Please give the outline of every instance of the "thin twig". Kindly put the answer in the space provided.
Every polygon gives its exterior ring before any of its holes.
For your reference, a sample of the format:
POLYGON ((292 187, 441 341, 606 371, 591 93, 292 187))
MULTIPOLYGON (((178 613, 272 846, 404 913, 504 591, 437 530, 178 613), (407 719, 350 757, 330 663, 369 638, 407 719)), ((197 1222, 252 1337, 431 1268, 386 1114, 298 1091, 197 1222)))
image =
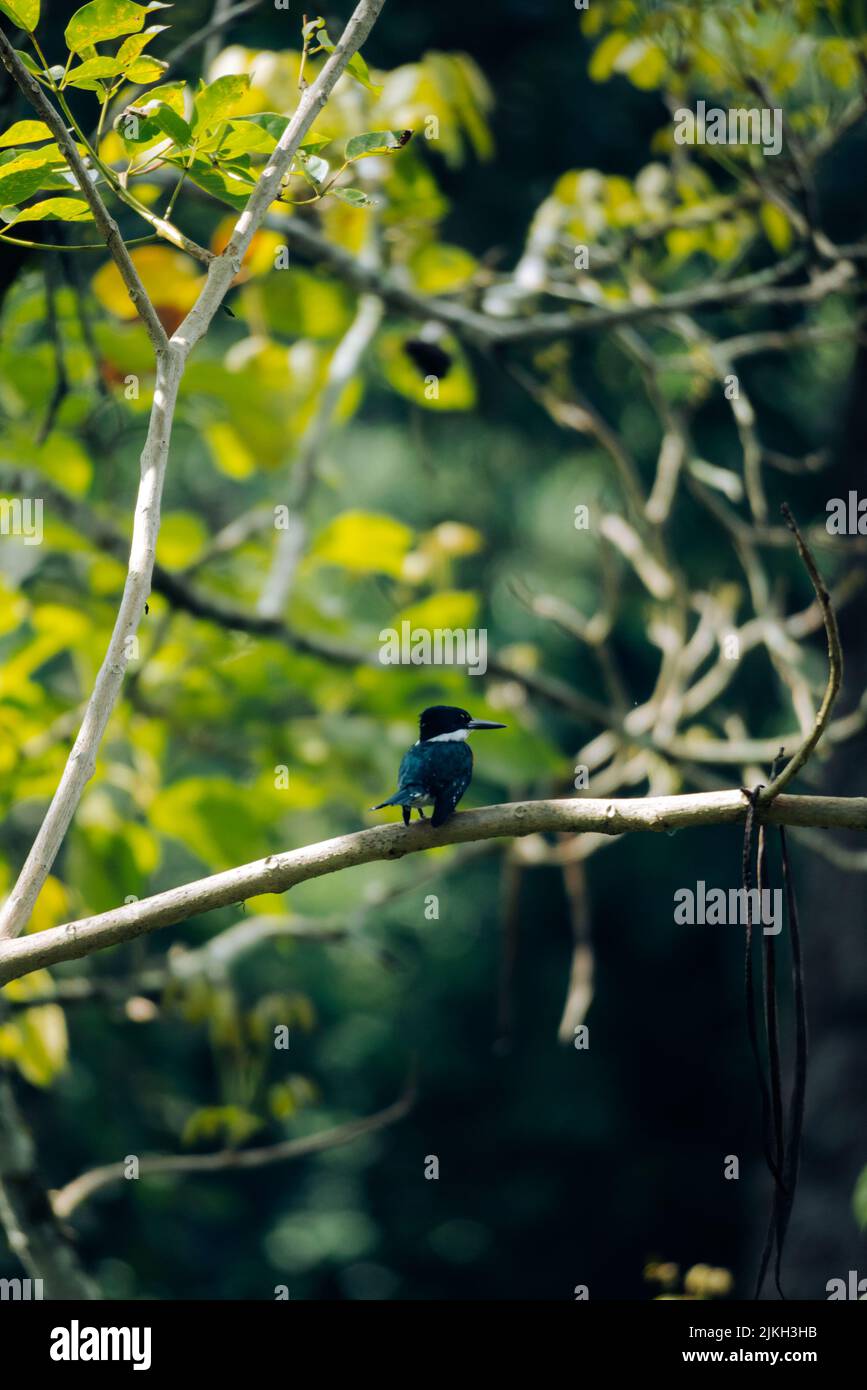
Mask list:
POLYGON ((759 801, 763 808, 773 801, 807 762, 826 729, 831 711, 841 686, 843 670, 843 657, 836 617, 829 594, 812 554, 797 525, 788 504, 784 503, 780 510, 794 536, 798 550, 810 577, 822 613, 827 641, 829 666, 828 679, 824 696, 816 716, 814 729, 783 769, 760 794, 759 801))
MULTIPOLYGON (((195 1155, 164 1155, 142 1156, 138 1162, 138 1178, 158 1174, 203 1174, 251 1170, 320 1153, 350 1143, 363 1136, 374 1133, 398 1122, 409 1113, 415 1098, 414 1087, 411 1083, 404 1094, 393 1104, 371 1115, 307 1136, 248 1150, 224 1150, 213 1154, 195 1155)), ((117 1162, 87 1171, 50 1195, 56 1218, 67 1219, 75 1209, 96 1192, 127 1178, 126 1162, 117 1162)))

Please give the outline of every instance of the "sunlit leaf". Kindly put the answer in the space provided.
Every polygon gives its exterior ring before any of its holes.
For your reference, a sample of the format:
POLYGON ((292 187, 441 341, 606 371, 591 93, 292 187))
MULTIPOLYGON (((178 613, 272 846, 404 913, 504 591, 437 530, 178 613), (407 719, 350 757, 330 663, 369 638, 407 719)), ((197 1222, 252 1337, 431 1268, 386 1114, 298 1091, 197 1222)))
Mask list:
POLYGON ((420 248, 410 259, 410 268, 420 292, 435 295, 449 293, 462 288, 470 282, 478 269, 478 261, 461 247, 436 242, 432 242, 420 248))
POLYGON ((72 16, 63 35, 71 52, 79 53, 100 42, 138 32, 143 28, 148 12, 165 6, 152 4, 141 6, 130 0, 91 0, 72 16))
POLYGON ((142 85, 147 85, 159 79, 169 66, 166 62, 155 58, 149 55, 144 55, 133 63, 126 69, 125 76, 130 81, 142 85))
POLYGON ((185 110, 185 97, 186 85, 182 80, 163 84, 153 89, 147 94, 147 98, 142 104, 144 110, 149 114, 156 109, 158 104, 164 104, 177 114, 183 117, 185 110))
MULTIPOLYGON (((68 1057, 68 1038, 64 1013, 57 1004, 45 1004, 34 1008, 18 1011, 0 1027, 0 1057, 11 1061, 25 1079, 33 1085, 47 1087, 65 1068, 68 1057)), ((0 992, 8 1000, 20 1003, 32 998, 45 997, 53 992, 52 978, 47 970, 37 970, 6 985, 0 992)))
POLYGON ((255 471, 256 465, 255 457, 238 431, 226 422, 215 422, 207 426, 204 433, 215 464, 219 470, 227 476, 236 479, 242 479, 249 476, 255 471))
POLYGON ((53 138, 49 129, 42 121, 22 120, 14 124, 4 133, 0 137, 0 148, 23 145, 53 138))
MULTIPOLYGON (((260 127, 272 140, 275 145, 282 136, 289 123, 289 118, 272 112, 262 112, 254 114, 236 117, 229 123, 234 129, 243 124, 249 124, 260 127)), ((299 147, 303 151, 315 152, 323 148, 331 142, 332 138, 314 130, 307 133, 299 147)))
MULTIPOLYGON (((347 64, 346 70, 376 97, 380 96, 383 88, 372 82, 367 64, 359 52, 355 52, 347 64)), ((305 36, 314 33, 317 41, 326 52, 333 53, 335 47, 321 19, 317 19, 304 26, 305 36)))
POLYGON ((29 222, 47 220, 55 220, 67 222, 80 222, 93 220, 93 216, 87 203, 80 199, 63 197, 55 197, 46 199, 23 209, 15 216, 9 224, 11 226, 21 222, 29 222))
POLYGON ((215 125, 233 115, 236 109, 246 95, 250 85, 250 78, 248 74, 222 76, 207 86, 203 86, 197 94, 195 100, 192 126, 194 134, 199 134, 211 129, 215 125))
POLYGON ((11 1060, 25 1080, 36 1086, 48 1087, 65 1068, 68 1056, 68 1037, 63 1009, 56 1005, 49 1004, 22 1011, 15 1022, 0 1026, 0 1057, 4 1056, 11 1060))
POLYGON ((607 80, 614 71, 616 60, 629 43, 628 34, 618 30, 607 35, 597 47, 594 52, 588 66, 588 75, 594 82, 601 82, 607 80))
POLYGON ((333 564, 356 573, 384 573, 399 577, 402 572, 403 560, 413 541, 413 532, 407 525, 387 515, 357 511, 348 511, 335 518, 319 533, 310 551, 311 559, 321 563, 333 564))
POLYGON ((149 27, 140 33, 132 34, 123 41, 118 50, 116 56, 121 68, 125 68, 135 61, 141 54, 149 42, 162 32, 166 32, 167 26, 157 25, 149 27))
POLYGON ((38 24, 40 13, 40 0, 0 0, 0 10, 4 13, 20 28, 30 33, 34 31, 38 24))
POLYGON ((12 207, 43 188, 57 187, 57 179, 53 168, 59 159, 50 146, 39 150, 25 151, 7 163, 0 164, 0 207, 12 207))
MULTIPOLYGON (((170 307, 185 313, 193 306, 203 283, 203 276, 184 254, 164 246, 145 246, 134 249, 130 255, 146 289, 157 307, 170 307)), ((122 319, 136 319, 137 312, 129 297, 126 287, 114 262, 105 263, 92 278, 93 291, 103 306, 122 319)))
POLYGON ((98 56, 88 59, 71 70, 65 79, 65 85, 87 89, 96 89, 101 82, 112 78, 120 73, 121 68, 116 58, 98 56))
POLYGON ((343 285, 325 279, 305 269, 297 268, 290 273, 278 273, 270 278, 264 305, 266 320, 274 332, 285 338, 310 338, 316 341, 331 341, 341 336, 350 324, 353 310, 351 297, 343 285))

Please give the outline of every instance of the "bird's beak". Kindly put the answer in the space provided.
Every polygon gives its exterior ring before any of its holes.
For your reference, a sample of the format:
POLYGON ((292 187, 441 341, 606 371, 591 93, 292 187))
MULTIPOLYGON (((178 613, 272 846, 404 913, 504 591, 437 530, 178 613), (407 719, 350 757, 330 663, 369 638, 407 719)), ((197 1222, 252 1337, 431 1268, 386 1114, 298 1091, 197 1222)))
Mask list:
POLYGON ((468 725, 469 730, 484 730, 501 729, 507 727, 505 724, 484 720, 471 719, 468 725))

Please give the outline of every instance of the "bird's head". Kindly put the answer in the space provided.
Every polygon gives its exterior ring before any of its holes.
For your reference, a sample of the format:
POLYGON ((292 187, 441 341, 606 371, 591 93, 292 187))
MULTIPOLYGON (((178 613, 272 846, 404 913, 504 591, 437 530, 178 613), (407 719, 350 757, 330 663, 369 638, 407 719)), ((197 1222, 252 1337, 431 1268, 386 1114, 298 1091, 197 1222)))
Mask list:
POLYGON ((466 739, 472 730, 498 729, 505 728, 504 724, 491 721, 474 719, 467 710, 456 707, 440 705, 430 707, 422 712, 419 723, 420 741, 424 742, 436 740, 445 741, 466 739))

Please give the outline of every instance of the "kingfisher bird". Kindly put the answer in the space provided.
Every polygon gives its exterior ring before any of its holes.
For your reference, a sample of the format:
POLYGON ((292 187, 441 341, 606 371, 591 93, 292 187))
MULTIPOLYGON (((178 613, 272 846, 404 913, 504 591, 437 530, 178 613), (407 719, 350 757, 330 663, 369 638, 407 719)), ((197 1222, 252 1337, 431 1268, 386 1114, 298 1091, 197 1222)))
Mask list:
POLYGON ((473 768, 473 757, 467 741, 470 731, 506 728, 504 724, 491 721, 475 719, 465 709, 441 705, 426 708, 419 717, 419 740, 404 754, 399 767, 398 790, 392 797, 371 809, 375 810, 394 805, 401 806, 404 824, 409 825, 412 809, 416 810, 420 819, 427 820, 421 807, 432 806, 434 811, 429 821, 434 828, 441 826, 452 814, 471 781, 473 768))

